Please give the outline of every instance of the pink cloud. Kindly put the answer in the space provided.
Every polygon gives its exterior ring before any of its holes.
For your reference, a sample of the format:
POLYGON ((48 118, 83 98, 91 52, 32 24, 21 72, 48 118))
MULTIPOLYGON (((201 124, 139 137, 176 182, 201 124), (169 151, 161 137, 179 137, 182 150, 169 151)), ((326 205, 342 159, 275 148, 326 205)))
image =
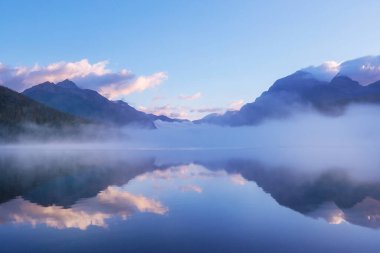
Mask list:
POLYGON ((244 100, 239 100, 231 103, 225 107, 202 107, 194 108, 187 106, 176 106, 168 104, 164 105, 146 106, 139 106, 137 109, 146 113, 149 113, 157 115, 164 115, 172 118, 185 119, 193 120, 201 118, 209 114, 214 113, 222 114, 228 110, 239 110, 244 104, 244 100))
POLYGON ((201 98, 202 94, 201 92, 196 92, 196 93, 189 95, 179 95, 178 98, 184 100, 196 100, 200 98, 201 98))
POLYGON ((201 187, 197 185, 191 184, 187 184, 189 185, 180 186, 179 189, 183 192, 191 192, 202 193, 203 191, 202 187, 201 187))
POLYGON ((125 219, 137 212, 147 212, 162 215, 166 213, 169 209, 157 201, 141 195, 135 195, 125 191, 121 187, 110 186, 93 198, 84 199, 79 201, 70 208, 65 208, 58 206, 50 206, 46 207, 27 201, 20 197, 3 204, 0 207, 0 222, 21 223, 30 224, 34 226, 40 224, 59 229, 72 228, 76 228, 81 230, 85 230, 90 226, 107 227, 107 220, 117 216, 125 219))
POLYGON ((127 69, 122 69, 119 71, 113 71, 107 68, 108 62, 102 61, 92 64, 87 59, 83 59, 75 62, 58 62, 43 66, 35 65, 31 67, 20 66, 12 67, 4 64, 0 64, 0 84, 15 90, 21 91, 34 85, 47 81, 56 83, 66 79, 70 79, 77 83, 80 87, 93 89, 98 91, 103 95, 111 99, 119 98, 134 92, 140 92, 158 85, 167 79, 167 74, 163 72, 159 72, 146 76, 137 76, 127 69))
POLYGON ((187 119, 189 115, 189 111, 188 108, 179 106, 164 105, 162 106, 155 106, 148 108, 143 106, 139 106, 138 109, 146 113, 149 113, 157 115, 164 115, 173 118, 183 119, 187 119))
POLYGON ((246 102, 242 99, 239 100, 235 101, 234 101, 230 103, 228 110, 240 110, 240 109, 245 103, 246 102))
POLYGON ((166 73, 162 72, 158 72, 150 76, 141 76, 134 80, 130 82, 123 82, 113 83, 106 86, 100 87, 99 91, 102 95, 107 97, 110 99, 115 99, 120 98, 134 92, 141 92, 147 89, 152 88, 162 83, 168 77, 166 73))

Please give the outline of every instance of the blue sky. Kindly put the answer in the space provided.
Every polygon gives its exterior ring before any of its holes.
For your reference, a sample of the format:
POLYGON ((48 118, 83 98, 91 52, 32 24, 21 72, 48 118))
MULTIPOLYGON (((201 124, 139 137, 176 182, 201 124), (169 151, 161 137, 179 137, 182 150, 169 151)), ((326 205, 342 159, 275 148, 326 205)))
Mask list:
POLYGON ((342 61, 366 55, 378 55, 380 36, 378 29, 380 22, 380 1, 373 0, 319 1, 253 1, 212 0, 132 1, 34 1, 0 0, 1 22, 0 62, 8 66, 45 66, 58 62, 77 62, 86 58, 90 64, 108 60, 107 70, 116 72, 126 68, 137 77, 165 73, 166 77, 153 87, 123 95, 123 99, 137 107, 153 111, 158 108, 171 111, 183 111, 191 118, 199 117, 214 109, 226 109, 238 101, 251 102, 265 90, 277 79, 309 65, 318 65, 327 60, 342 61))

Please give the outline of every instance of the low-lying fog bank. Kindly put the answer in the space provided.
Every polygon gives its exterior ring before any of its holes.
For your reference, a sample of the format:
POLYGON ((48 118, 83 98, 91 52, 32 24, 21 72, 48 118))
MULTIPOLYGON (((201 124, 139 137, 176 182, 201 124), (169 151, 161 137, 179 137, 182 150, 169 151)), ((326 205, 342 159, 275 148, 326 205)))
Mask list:
POLYGON ((313 112, 304 112, 283 120, 269 120, 257 126, 231 127, 224 127, 204 124, 198 125, 187 122, 183 123, 171 123, 156 121, 157 129, 115 128, 87 125, 74 129, 52 130, 48 128, 33 126, 28 126, 31 130, 17 136, 12 142, 2 145, 4 147, 19 147, 23 146, 57 148, 92 148, 113 149, 117 148, 128 149, 215 149, 248 148, 279 147, 331 147, 336 148, 359 147, 377 147, 380 140, 379 130, 380 122, 380 107, 374 106, 351 106, 343 116, 338 117, 326 116, 313 112))

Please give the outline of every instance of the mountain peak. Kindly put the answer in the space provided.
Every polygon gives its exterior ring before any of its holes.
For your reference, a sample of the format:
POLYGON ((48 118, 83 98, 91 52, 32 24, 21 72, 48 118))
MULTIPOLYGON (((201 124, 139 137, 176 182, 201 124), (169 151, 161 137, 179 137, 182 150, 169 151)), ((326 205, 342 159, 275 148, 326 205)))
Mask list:
POLYGON ((46 81, 40 84, 37 85, 46 86, 54 85, 54 83, 52 82, 46 81))
POLYGON ((334 77, 333 78, 331 81, 331 82, 342 81, 353 81, 351 78, 345 75, 341 75, 339 74, 334 77))
MULTIPOLYGON (((3 130, 10 127, 11 132, 9 132, 11 135, 16 134, 24 130, 22 125, 26 123, 31 124, 29 123, 51 127, 68 126, 74 126, 81 123, 88 123, 88 121, 59 111, 37 102, 21 94, 6 87, 0 86, 0 128, 3 130)), ((0 133, 1 138, 8 138, 4 131, 0 133)), ((53 84, 45 81, 44 85, 53 85, 53 84)))
POLYGON ((77 87, 75 83, 69 80, 65 80, 56 84, 48 85, 36 85, 24 91, 23 94, 39 102, 59 111, 96 122, 106 123, 112 125, 132 125, 149 128, 155 128, 153 121, 149 116, 142 112, 138 111, 124 102, 121 101, 113 102, 102 96, 98 92, 88 89, 82 89, 77 87))
POLYGON ((268 119, 283 119, 303 110, 303 108, 312 108, 326 115, 338 116, 344 113, 345 108, 350 105, 359 103, 368 104, 380 104, 380 80, 367 86, 360 83, 355 78, 342 73, 337 74, 329 81, 322 81, 306 71, 301 70, 283 78, 279 79, 265 92, 253 102, 245 104, 239 111, 231 112, 227 112, 222 115, 209 114, 202 119, 194 122, 197 123, 210 123, 214 124, 235 126, 250 125, 256 125, 261 123, 268 119))
POLYGON ((339 74, 333 78, 330 83, 331 85, 340 86, 360 86, 359 82, 353 80, 349 77, 344 75, 339 75, 339 74))
POLYGON ((115 102, 113 103, 118 104, 124 105, 124 104, 128 105, 128 103, 122 100, 116 100, 111 102, 115 102))
POLYGON ((69 88, 74 89, 72 88, 78 89, 79 87, 72 81, 68 79, 65 79, 65 80, 56 84, 58 86, 65 88, 69 88))
POLYGON ((292 74, 277 80, 269 89, 268 91, 270 92, 281 91, 290 91, 301 90, 314 86, 318 85, 325 84, 325 82, 317 80, 311 73, 304 71, 301 70, 296 72, 292 74))

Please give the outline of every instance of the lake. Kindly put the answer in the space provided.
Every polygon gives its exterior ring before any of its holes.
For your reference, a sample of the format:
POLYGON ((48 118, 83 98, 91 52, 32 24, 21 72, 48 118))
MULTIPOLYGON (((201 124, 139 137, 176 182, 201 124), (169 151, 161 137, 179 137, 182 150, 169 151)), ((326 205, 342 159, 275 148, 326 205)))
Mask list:
POLYGON ((377 148, 311 147, 244 149, 131 150, 125 149, 78 148, 66 149, 16 146, 0 148, 0 252, 212 252, 380 252, 380 192, 379 153, 377 148))

